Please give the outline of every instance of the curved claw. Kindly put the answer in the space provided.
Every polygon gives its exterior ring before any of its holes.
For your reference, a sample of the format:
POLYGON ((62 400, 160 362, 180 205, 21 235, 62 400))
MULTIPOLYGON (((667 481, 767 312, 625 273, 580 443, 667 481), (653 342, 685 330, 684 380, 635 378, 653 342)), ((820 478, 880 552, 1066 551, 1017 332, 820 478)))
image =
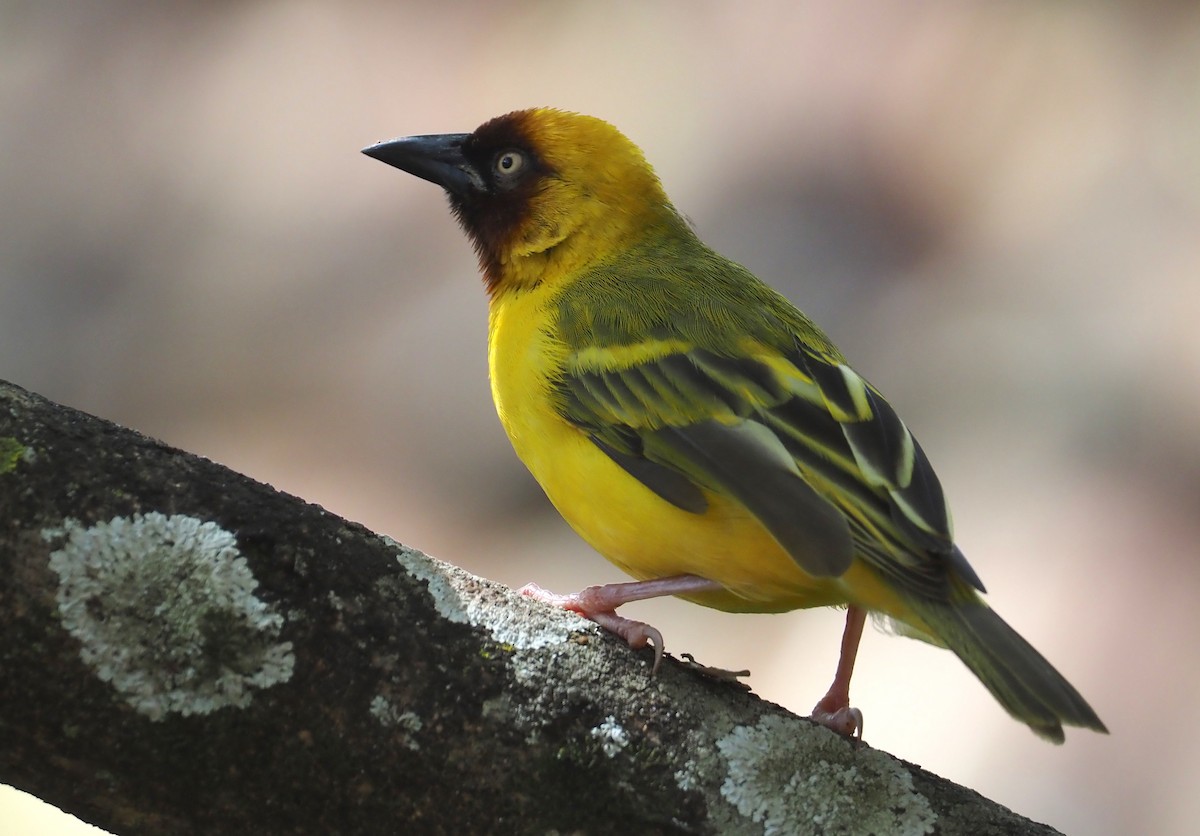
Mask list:
POLYGON ((603 612, 581 613, 607 630, 623 638, 632 649, 640 649, 652 642, 655 653, 655 657, 652 669, 652 675, 656 674, 661 664, 664 651, 663 637, 658 629, 645 623, 625 618, 612 611, 603 612))

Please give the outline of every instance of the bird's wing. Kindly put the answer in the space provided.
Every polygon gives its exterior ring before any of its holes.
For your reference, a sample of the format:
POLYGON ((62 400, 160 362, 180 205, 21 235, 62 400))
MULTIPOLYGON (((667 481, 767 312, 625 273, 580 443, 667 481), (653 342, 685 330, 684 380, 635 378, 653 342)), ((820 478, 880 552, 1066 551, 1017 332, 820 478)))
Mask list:
POLYGON ((847 365, 796 343, 787 354, 749 341, 733 357, 671 341, 617 352, 590 347, 572 353, 558 385, 561 412, 614 461, 665 500, 690 513, 703 513, 708 505, 702 488, 730 497, 754 514, 807 573, 817 576, 842 575, 856 554, 903 587, 935 594, 945 589, 948 564, 968 583, 983 587, 953 543, 949 516, 939 483, 919 445, 882 396, 847 365))

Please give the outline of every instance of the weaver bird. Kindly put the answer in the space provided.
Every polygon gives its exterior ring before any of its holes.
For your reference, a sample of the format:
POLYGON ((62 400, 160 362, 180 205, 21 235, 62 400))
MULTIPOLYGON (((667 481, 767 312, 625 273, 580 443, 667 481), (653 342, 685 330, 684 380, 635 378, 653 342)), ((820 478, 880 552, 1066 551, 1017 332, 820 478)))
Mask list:
POLYGON ((532 586, 523 591, 574 610, 639 647, 654 643, 657 667, 664 643, 657 629, 616 615, 618 605, 667 594, 730 612, 778 612, 817 606, 847 606, 847 619, 835 681, 814 709, 812 718, 846 735, 861 734, 862 715, 849 704, 849 683, 866 613, 879 613, 910 635, 950 649, 970 668, 1009 713, 1044 738, 1061 743, 1064 724, 1107 731, 1083 697, 1032 647, 982 601, 983 584, 954 542, 941 486, 919 444, 878 390, 852 369, 828 337, 802 312, 744 268, 706 247, 671 203, 639 148, 606 121, 552 109, 531 109, 491 119, 470 134, 420 135, 371 145, 363 153, 441 186, 478 255, 489 299, 489 362, 494 404, 516 452, 574 531, 637 582, 598 586, 561 597, 532 586))

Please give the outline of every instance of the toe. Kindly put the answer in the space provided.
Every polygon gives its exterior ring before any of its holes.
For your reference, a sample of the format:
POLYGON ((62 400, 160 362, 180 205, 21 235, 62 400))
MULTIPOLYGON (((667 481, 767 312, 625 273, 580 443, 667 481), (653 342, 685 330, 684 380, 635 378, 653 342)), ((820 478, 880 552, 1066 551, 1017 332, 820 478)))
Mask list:
POLYGON ((859 709, 847 706, 832 711, 822 710, 819 705, 810 716, 812 720, 843 736, 852 738, 856 737, 861 741, 863 726, 863 715, 859 709))

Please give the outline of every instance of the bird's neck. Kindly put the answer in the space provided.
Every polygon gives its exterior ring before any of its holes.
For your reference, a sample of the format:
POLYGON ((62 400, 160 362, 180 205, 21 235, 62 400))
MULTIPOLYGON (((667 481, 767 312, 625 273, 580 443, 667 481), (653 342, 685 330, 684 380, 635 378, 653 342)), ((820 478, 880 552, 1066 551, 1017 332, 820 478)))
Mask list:
POLYGON ((686 229, 686 223, 668 203, 633 213, 576 214, 539 225, 498 252, 482 255, 482 268, 489 293, 494 297, 509 292, 520 292, 545 283, 566 285, 581 274, 637 245, 646 238, 682 227, 686 229))

